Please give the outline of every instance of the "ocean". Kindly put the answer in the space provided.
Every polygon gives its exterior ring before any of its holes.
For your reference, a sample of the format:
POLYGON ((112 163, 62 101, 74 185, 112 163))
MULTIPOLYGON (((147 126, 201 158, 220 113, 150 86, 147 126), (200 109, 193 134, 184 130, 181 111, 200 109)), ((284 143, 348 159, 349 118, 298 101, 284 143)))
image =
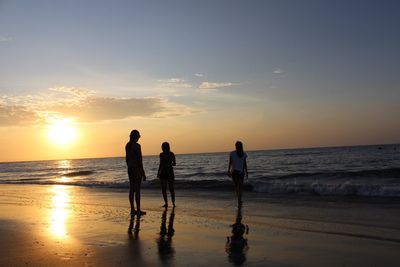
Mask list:
MULTIPOLYGON (((400 144, 393 145, 382 145, 339 147, 253 151, 247 151, 248 159, 249 179, 245 181, 245 190, 262 194, 300 194, 346 196, 400 197, 400 144)), ((123 157, 84 159, 0 163, 0 184, 64 184, 78 186, 110 188, 129 188, 125 161, 123 157)), ((232 180, 227 176, 228 160, 228 152, 221 153, 181 154, 176 155, 177 165, 175 169, 176 180, 175 184, 177 190, 200 190, 210 191, 233 190, 232 180)), ((143 161, 147 177, 147 181, 143 183, 143 188, 160 188, 159 182, 156 176, 159 161, 158 156, 145 156, 143 161)))

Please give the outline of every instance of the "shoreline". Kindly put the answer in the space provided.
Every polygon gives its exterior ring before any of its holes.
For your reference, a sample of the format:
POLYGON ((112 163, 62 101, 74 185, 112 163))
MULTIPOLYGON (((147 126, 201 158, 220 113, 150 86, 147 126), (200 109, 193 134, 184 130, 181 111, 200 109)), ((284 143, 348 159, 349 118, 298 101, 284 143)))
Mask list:
POLYGON ((127 191, 122 189, 115 190, 57 185, 1 185, 0 190, 0 244, 2 249, 0 264, 5 266, 80 265, 95 266, 132 265, 203 266, 211 263, 220 266, 231 266, 240 261, 247 266, 343 266, 378 266, 398 266, 398 251, 400 244, 400 216, 395 211, 400 209, 400 200, 374 199, 360 200, 313 197, 266 197, 258 193, 244 194, 244 205, 240 213, 236 206, 234 192, 221 192, 177 191, 177 206, 173 213, 171 208, 164 212, 161 193, 157 190, 142 190, 142 208, 148 212, 138 220, 130 221, 127 191), (248 225, 249 233, 243 235, 249 246, 240 253, 232 254, 226 246, 227 237, 232 238, 232 226, 238 220, 239 214, 243 225, 248 225), (128 234, 128 229, 131 224, 133 234, 128 234), (172 231, 168 232, 172 219, 172 231))
MULTIPOLYGON (((386 195, 374 195, 354 194, 344 193, 340 194, 320 193, 312 191, 286 192, 263 192, 254 190, 254 186, 246 181, 243 186, 243 193, 256 196, 267 199, 273 198, 280 199, 308 199, 317 201, 334 200, 340 201, 375 202, 400 202, 400 196, 386 195)), ((127 181, 124 185, 112 186, 114 185, 91 184, 87 184, 55 182, 29 183, 30 182, 11 182, 1 183, 0 181, 0 186, 61 186, 83 188, 90 190, 102 190, 110 192, 126 192, 129 188, 129 184, 127 181)), ((181 192, 189 192, 197 194, 202 192, 206 192, 218 194, 231 194, 234 190, 234 184, 230 181, 213 181, 213 183, 226 183, 217 187, 205 187, 197 189, 194 189, 183 185, 187 184, 187 181, 179 180, 180 181, 175 183, 175 189, 181 192)), ((161 190, 161 186, 157 178, 142 184, 141 190, 145 192, 149 192, 153 193, 161 190)))

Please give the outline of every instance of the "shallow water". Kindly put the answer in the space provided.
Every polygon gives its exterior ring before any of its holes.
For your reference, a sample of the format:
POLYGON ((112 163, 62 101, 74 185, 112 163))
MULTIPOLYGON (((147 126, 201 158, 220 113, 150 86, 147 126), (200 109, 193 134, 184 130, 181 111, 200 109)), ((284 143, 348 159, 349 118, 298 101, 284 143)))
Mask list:
MULTIPOLYGON (((345 195, 400 197, 400 145, 376 145, 367 146, 276 150, 256 151, 248 151, 249 180, 245 181, 245 190, 265 193, 292 194, 345 195)), ((128 188, 125 160, 120 157, 116 158, 82 159, 66 160, 0 163, 0 183, 23 184, 64 184, 84 186, 112 188, 128 188)), ((177 155, 177 164, 175 168, 176 180, 176 188, 181 189, 208 190, 232 190, 232 184, 230 178, 226 176, 228 161, 228 153, 208 153, 206 154, 189 154, 177 155)), ((144 160, 144 166, 149 180, 142 185, 146 188, 155 188, 159 186, 156 176, 158 165, 158 156, 146 156, 144 160)))

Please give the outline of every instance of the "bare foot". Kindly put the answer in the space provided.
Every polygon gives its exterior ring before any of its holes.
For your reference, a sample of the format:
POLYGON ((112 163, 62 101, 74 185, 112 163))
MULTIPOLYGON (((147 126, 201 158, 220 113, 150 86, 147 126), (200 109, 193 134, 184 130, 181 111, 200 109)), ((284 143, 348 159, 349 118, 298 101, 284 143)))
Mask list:
POLYGON ((139 210, 137 212, 137 216, 145 215, 147 213, 145 211, 139 210))

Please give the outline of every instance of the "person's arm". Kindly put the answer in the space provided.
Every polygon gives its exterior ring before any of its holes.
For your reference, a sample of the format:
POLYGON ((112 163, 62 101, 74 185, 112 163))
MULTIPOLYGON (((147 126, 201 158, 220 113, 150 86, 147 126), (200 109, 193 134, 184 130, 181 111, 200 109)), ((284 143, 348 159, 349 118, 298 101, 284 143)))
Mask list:
POLYGON ((128 165, 129 159, 129 155, 128 148, 128 144, 126 144, 125 149, 125 153, 126 151, 125 156, 125 160, 128 167, 129 163, 128 165))
POLYGON ((161 170, 161 153, 159 157, 160 158, 159 167, 157 173, 157 177, 160 178, 161 170))
POLYGON ((244 162, 244 172, 246 175, 246 176, 248 180, 248 175, 247 162, 245 157, 244 162))
POLYGON ((176 166, 176 159, 174 153, 172 153, 172 166, 176 166))
POLYGON ((146 179, 145 171, 144 170, 142 156, 141 147, 138 143, 138 153, 139 155, 138 160, 139 158, 140 167, 142 174, 143 181, 147 180, 146 179))
POLYGON ((231 177, 232 176, 231 172, 231 168, 232 160, 230 155, 229 157, 228 172, 228 176, 231 177))

